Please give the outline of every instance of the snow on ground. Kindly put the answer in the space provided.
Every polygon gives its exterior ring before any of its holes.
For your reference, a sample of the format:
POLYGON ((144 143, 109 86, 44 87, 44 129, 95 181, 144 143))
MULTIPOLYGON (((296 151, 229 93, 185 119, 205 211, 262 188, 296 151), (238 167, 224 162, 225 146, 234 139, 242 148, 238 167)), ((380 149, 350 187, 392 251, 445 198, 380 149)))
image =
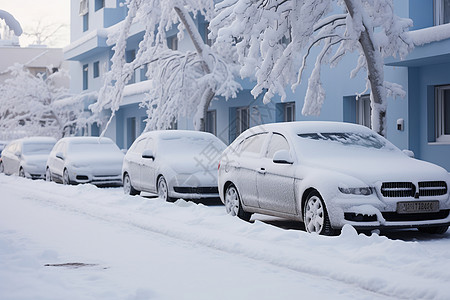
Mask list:
POLYGON ((415 231, 407 231, 394 234, 399 240, 377 235, 359 235, 350 227, 345 228, 339 237, 326 237, 308 234, 300 230, 287 230, 258 221, 247 223, 225 214, 223 207, 208 206, 180 200, 173 204, 164 202, 159 199, 124 195, 121 189, 100 189, 90 185, 66 186, 40 181, 36 181, 0 174, 0 299, 274 299, 312 298, 319 299, 447 299, 450 292, 450 232, 438 237, 421 234, 415 231))

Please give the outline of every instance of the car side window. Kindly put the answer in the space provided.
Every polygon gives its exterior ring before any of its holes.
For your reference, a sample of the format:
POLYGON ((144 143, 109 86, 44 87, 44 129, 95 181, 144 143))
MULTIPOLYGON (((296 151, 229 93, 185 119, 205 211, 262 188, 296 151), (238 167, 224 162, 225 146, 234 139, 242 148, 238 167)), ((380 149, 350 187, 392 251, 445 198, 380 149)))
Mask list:
POLYGON ((150 137, 145 145, 145 150, 154 150, 152 151, 156 150, 153 148, 155 148, 154 145, 154 140, 151 138, 150 137))
POLYGON ((263 145, 265 141, 268 134, 266 133, 260 133, 262 134, 257 134, 249 137, 242 142, 239 148, 239 153, 241 154, 245 154, 256 155, 260 153, 263 145))
POLYGON ((269 143, 268 149, 266 157, 271 158, 273 158, 274 155, 277 151, 281 150, 285 150, 289 151, 290 150, 289 145, 286 139, 283 135, 276 133, 274 133, 271 138, 271 139, 269 143))
POLYGON ((132 152, 137 153, 142 153, 144 151, 147 140, 147 139, 144 138, 144 139, 139 140, 136 144, 131 150, 132 152))

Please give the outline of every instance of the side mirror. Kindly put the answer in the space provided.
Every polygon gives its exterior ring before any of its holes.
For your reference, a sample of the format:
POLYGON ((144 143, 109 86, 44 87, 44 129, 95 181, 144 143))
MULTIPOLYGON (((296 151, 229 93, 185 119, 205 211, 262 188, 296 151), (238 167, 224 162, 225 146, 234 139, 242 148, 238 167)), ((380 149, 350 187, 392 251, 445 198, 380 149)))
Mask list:
POLYGON ((144 150, 142 154, 142 158, 146 159, 150 159, 154 160, 155 158, 152 150, 148 149, 146 150, 144 150))
POLYGON ((288 150, 280 150, 276 152, 275 153, 273 157, 273 162, 279 164, 293 164, 294 162, 288 150))
POLYGON ((56 157, 62 160, 64 160, 64 156, 62 152, 57 152, 56 155, 56 157))
POLYGON ((21 152, 20 151, 16 151, 14 154, 15 156, 20 157, 21 157, 21 152))
POLYGON ((406 155, 411 158, 414 158, 415 155, 413 151, 409 150, 405 150, 407 149, 401 151, 406 155))

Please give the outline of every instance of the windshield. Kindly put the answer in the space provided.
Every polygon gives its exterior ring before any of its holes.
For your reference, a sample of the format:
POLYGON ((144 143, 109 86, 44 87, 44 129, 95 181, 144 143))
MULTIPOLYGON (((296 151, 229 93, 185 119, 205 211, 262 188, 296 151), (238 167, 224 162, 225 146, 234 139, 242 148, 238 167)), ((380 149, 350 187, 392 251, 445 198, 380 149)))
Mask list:
POLYGON ((356 152, 371 151, 399 151, 396 147, 383 138, 372 133, 357 132, 359 133, 351 132, 338 132, 336 133, 312 133, 298 134, 301 142, 301 152, 308 156, 331 155, 351 155, 356 152))
POLYGON ((69 153, 107 153, 120 151, 120 150, 115 144, 111 143, 107 144, 93 143, 77 143, 70 145, 70 146, 68 150, 69 153))
POLYGON ((24 143, 23 146, 23 154, 27 155, 32 154, 49 154, 51 151, 54 145, 54 143, 24 143))
POLYGON ((206 138, 189 136, 187 137, 179 137, 167 139, 162 139, 158 150, 161 155, 168 156, 174 155, 175 156, 181 156, 186 159, 203 160, 207 160, 216 163, 218 160, 221 154, 226 147, 223 143, 216 139, 210 138, 206 138))

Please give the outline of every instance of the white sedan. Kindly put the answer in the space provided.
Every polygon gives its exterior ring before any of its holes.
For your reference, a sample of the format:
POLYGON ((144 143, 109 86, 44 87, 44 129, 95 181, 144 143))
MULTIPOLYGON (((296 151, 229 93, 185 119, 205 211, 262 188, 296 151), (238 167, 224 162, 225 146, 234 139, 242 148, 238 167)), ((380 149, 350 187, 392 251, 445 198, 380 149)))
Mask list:
POLYGON ((0 164, 0 172, 3 172, 8 175, 15 174, 24 177, 35 179, 44 178, 46 161, 52 148, 56 144, 56 139, 49 137, 26 137, 28 138, 23 138, 12 141, 3 149, 0 164))
POLYGON ((91 183, 97 185, 121 185, 121 170, 124 154, 111 139, 104 137, 67 137, 61 139, 53 148, 47 160, 46 173, 46 180, 59 182, 64 184, 91 183))
POLYGON ((127 152, 124 159, 122 172, 124 192, 128 194, 135 195, 143 191, 151 193, 158 193, 159 197, 167 201, 171 201, 180 198, 189 199, 212 198, 218 198, 217 181, 217 167, 219 158, 226 145, 213 135, 205 132, 177 130, 168 130, 166 131, 154 131, 145 133, 138 137, 127 152))
POLYGON ((220 163, 218 179, 220 196, 226 207, 227 212, 246 220, 250 219, 252 213, 259 213, 292 219, 304 222, 307 231, 327 235, 332 235, 346 224, 362 229, 399 228, 415 228, 428 233, 445 233, 450 223, 449 174, 446 170, 436 165, 409 157, 384 138, 367 128, 359 125, 333 122, 293 122, 262 125, 250 129, 241 134, 225 151, 220 163))

